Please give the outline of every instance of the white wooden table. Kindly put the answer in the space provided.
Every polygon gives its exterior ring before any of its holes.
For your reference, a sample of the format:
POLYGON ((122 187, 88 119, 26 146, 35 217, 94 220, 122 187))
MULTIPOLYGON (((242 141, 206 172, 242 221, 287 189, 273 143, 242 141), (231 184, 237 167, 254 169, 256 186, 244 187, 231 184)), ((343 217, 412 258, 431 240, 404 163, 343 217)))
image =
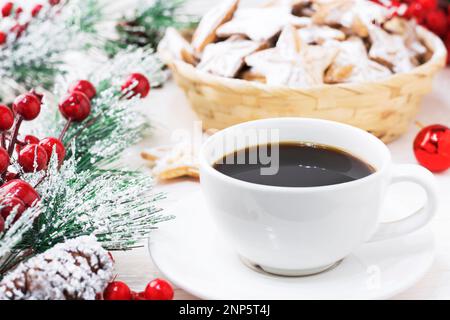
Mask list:
MULTIPOLYGON (((396 299, 450 299, 450 171, 437 176, 442 203, 437 217, 431 225, 436 239, 436 259, 432 268, 418 284, 396 297, 396 299)), ((154 91, 145 102, 142 108, 158 127, 155 131, 155 135, 140 145, 132 148, 125 157, 126 161, 135 164, 145 164, 139 157, 139 151, 146 147, 161 145, 170 142, 171 132, 178 129, 192 130, 196 118, 182 92, 172 81, 162 89, 154 91)), ((134 290, 143 290, 147 282, 153 278, 161 276, 151 260, 147 247, 128 252, 115 254, 117 275, 119 279, 126 281, 134 290)), ((440 123, 450 126, 450 68, 439 75, 436 80, 434 92, 425 99, 422 110, 417 119, 424 124, 440 123)), ((160 204, 168 211, 178 201, 199 190, 199 185, 193 181, 182 181, 157 186, 155 191, 163 191, 168 193, 168 199, 160 204)), ((412 142, 419 129, 412 125, 408 133, 400 139, 389 146, 396 163, 415 163, 412 147, 412 142)), ((194 297, 180 289, 177 289, 175 299, 194 299, 194 297)))

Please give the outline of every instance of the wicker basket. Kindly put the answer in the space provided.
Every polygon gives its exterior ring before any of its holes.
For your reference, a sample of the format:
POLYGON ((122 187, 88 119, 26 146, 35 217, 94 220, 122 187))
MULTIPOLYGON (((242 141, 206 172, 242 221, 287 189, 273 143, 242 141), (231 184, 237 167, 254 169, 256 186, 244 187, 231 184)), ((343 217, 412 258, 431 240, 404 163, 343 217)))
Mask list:
POLYGON ((215 76, 198 70, 186 63, 179 60, 174 60, 164 52, 159 53, 172 70, 177 83, 185 92, 193 108, 203 122, 204 129, 222 129, 232 125, 252 120, 277 117, 289 117, 293 116, 334 120, 362 128, 374 134, 385 142, 391 142, 405 133, 418 112, 423 96, 429 93, 432 89, 433 76, 445 66, 447 52, 445 46, 439 38, 422 27, 418 27, 418 34, 433 52, 432 59, 408 73, 398 74, 376 82, 326 85, 304 89, 271 86, 264 84, 237 79, 231 79, 215 76))

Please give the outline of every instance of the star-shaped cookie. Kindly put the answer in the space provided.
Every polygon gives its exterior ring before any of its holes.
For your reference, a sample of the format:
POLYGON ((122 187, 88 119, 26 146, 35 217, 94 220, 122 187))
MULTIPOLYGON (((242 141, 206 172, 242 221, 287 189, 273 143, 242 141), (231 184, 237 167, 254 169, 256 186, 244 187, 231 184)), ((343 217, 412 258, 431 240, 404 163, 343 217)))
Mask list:
POLYGON ((235 77, 244 65, 244 58, 262 48, 265 45, 254 41, 248 40, 239 36, 233 36, 226 41, 210 44, 204 50, 201 61, 198 66, 199 70, 205 71, 219 76, 232 78, 235 77))
POLYGON ((256 72, 260 73, 266 77, 266 83, 270 85, 286 85, 292 87, 308 87, 323 84, 324 77, 324 73, 333 60, 337 53, 338 49, 319 47, 321 46, 310 46, 303 44, 298 36, 297 30, 291 25, 284 27, 282 32, 275 48, 260 51, 248 56, 245 60, 247 65, 253 68, 256 72))
POLYGON ((237 9, 239 4, 239 0, 223 0, 220 5, 215 7, 205 14, 202 19, 193 36, 192 42, 192 46, 197 53, 201 53, 206 46, 216 40, 216 31, 221 25, 230 20, 237 9))
POLYGON ((291 24, 297 27, 304 27, 311 24, 311 19, 307 17, 298 17, 291 14, 291 9, 288 7, 281 6, 279 7, 253 8, 247 8, 239 9, 235 14, 232 20, 224 24, 218 28, 216 33, 218 37, 226 38, 235 35, 243 35, 254 41, 261 42, 266 42, 272 39, 279 34, 282 29, 285 25, 291 24))
POLYGON ((391 71, 383 65, 369 59, 366 48, 362 40, 356 37, 352 37, 346 41, 328 41, 323 45, 330 48, 337 48, 339 52, 331 65, 328 69, 325 75, 325 83, 363 82, 387 77, 391 75, 391 71))

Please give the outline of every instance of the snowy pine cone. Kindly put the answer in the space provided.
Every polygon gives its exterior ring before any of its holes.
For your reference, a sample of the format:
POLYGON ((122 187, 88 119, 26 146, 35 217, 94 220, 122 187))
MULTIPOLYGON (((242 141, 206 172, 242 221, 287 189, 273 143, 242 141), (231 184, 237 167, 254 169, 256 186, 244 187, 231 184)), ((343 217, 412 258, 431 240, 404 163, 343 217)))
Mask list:
POLYGON ((93 237, 81 237, 58 245, 53 248, 21 264, 4 278, 0 283, 0 300, 94 300, 97 294, 103 292, 113 275, 113 263, 109 255, 93 237))

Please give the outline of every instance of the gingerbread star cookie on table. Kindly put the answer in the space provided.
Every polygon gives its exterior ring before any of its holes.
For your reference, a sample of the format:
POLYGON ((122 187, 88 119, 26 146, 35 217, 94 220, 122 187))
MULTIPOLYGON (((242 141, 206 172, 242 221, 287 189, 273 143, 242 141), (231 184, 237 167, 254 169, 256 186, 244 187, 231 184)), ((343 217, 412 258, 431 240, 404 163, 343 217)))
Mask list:
POLYGON ((333 40, 325 42, 324 47, 335 48, 339 50, 339 52, 331 65, 326 72, 325 77, 325 83, 341 83, 367 81, 388 77, 392 74, 390 70, 384 66, 376 62, 369 59, 364 43, 360 38, 352 37, 345 41, 335 41, 333 40))
POLYGON ((266 44, 248 40, 240 36, 233 36, 225 41, 208 45, 204 50, 201 61, 198 66, 198 69, 204 71, 220 76, 232 78, 236 76, 243 66, 245 57, 263 48, 266 44))
POLYGON ((307 17, 299 17, 292 15, 291 8, 283 6, 279 7, 249 8, 241 8, 235 12, 233 19, 219 27, 216 33, 218 37, 225 38, 235 35, 241 35, 247 37, 252 40, 258 42, 267 42, 277 36, 285 25, 291 24, 297 27, 304 27, 311 24, 311 19, 307 17))
POLYGON ((205 47, 209 44, 213 42, 217 39, 216 31, 221 25, 230 20, 237 9, 239 4, 239 0, 223 0, 220 5, 214 8, 204 15, 200 23, 193 36, 192 42, 192 46, 197 53, 201 53, 205 47))
POLYGON ((184 177, 190 177, 195 179, 199 179, 199 171, 198 156, 197 152, 190 143, 180 142, 173 145, 159 147, 146 150, 141 153, 143 159, 147 160, 152 171, 152 175, 157 179, 161 181, 166 181, 184 177))
POLYGON ((266 77, 266 83, 272 85, 286 85, 292 87, 305 87, 323 84, 324 77, 324 73, 337 54, 337 49, 314 46, 310 46, 303 44, 294 26, 288 25, 283 30, 275 48, 260 51, 248 56, 245 60, 247 65, 266 77))

